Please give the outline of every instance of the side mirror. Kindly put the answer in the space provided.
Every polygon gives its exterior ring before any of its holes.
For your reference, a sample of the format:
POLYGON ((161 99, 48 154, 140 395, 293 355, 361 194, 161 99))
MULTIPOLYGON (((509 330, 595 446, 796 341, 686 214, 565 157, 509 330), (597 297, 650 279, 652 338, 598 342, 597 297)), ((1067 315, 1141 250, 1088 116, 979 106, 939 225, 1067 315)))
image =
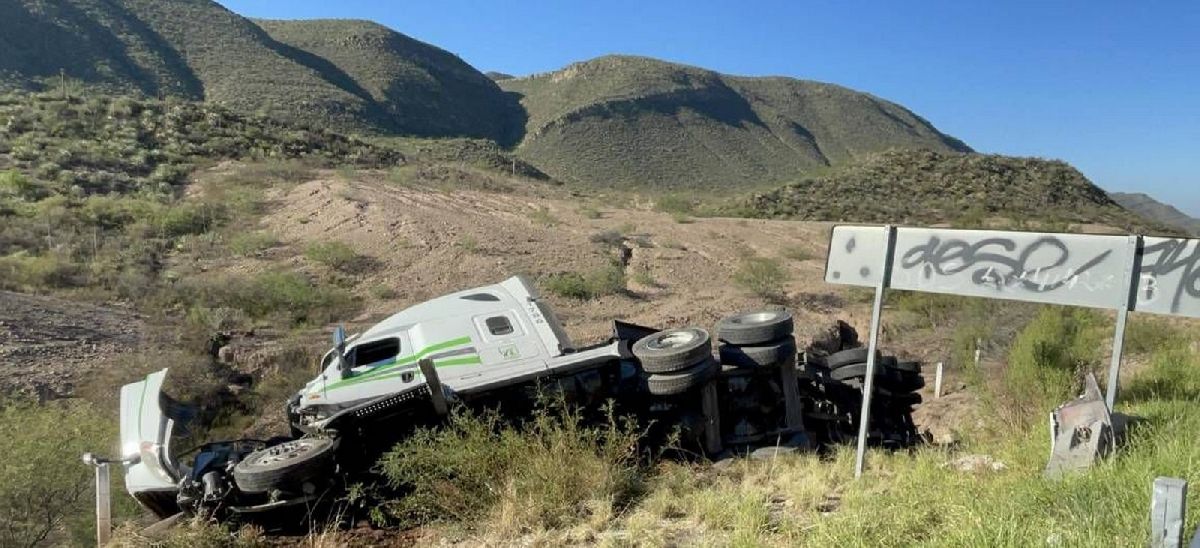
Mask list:
POLYGON ((338 325, 335 329, 333 333, 333 344, 335 348, 339 349, 339 351, 344 350, 345 341, 346 337, 344 328, 342 325, 338 325))
POLYGON ((347 377, 350 369, 350 365, 344 358, 346 338, 345 331, 343 325, 338 325, 335 329, 333 336, 335 358, 338 369, 341 373, 342 378, 347 377))

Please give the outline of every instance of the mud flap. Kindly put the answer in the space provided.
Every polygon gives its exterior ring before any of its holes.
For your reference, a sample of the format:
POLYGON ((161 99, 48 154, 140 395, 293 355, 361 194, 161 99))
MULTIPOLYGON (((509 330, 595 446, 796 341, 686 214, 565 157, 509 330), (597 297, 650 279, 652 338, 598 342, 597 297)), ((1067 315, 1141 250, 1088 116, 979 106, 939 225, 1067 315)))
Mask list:
POLYGON ((1073 471, 1086 469, 1112 451, 1115 445, 1115 437, 1112 417, 1094 376, 1089 373, 1085 380, 1085 389, 1082 396, 1057 408, 1050 416, 1050 427, 1052 445, 1050 458, 1044 473, 1045 477, 1055 479, 1073 471))

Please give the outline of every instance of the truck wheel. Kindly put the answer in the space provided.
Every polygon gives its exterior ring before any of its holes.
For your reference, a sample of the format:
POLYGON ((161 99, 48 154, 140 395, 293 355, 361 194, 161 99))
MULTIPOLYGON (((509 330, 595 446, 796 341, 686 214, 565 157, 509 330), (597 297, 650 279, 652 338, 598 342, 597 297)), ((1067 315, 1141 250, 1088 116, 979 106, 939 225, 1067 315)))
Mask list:
POLYGON ((249 493, 260 493, 283 487, 294 487, 321 474, 332 462, 336 445, 333 439, 315 437, 289 441, 251 453, 235 466, 233 474, 235 482, 241 491, 249 493))
POLYGON ((661 331, 640 340, 633 345, 632 352, 639 360, 644 370, 650 373, 670 373, 686 369, 712 357, 711 340, 707 331, 697 328, 684 328, 661 331))
MULTIPOLYGON (((866 375, 867 364, 861 362, 860 364, 848 365, 840 367, 831 373, 831 378, 835 380, 844 380, 856 378, 864 378, 866 375)), ((877 366, 875 370, 875 376, 879 377, 883 375, 885 370, 882 366, 877 366)))
POLYGON ((745 368, 769 367, 794 362, 796 355, 796 345, 794 340, 790 338, 785 338, 766 345, 744 346, 738 346, 727 344, 719 345, 720 363, 745 368))
POLYGON ((647 380, 647 386, 650 393, 659 396, 668 396, 680 394, 701 386, 716 377, 720 370, 720 366, 717 361, 710 358, 709 360, 690 368, 670 374, 660 374, 650 375, 647 380))
POLYGON ((757 345, 780 339, 793 333, 794 324, 792 314, 786 310, 758 310, 729 316, 720 320, 717 325, 717 334, 719 340, 736 345, 757 345))
MULTIPOLYGON (((837 352, 825 358, 826 367, 832 370, 850 365, 865 364, 868 359, 869 352, 867 347, 860 347, 837 352)), ((877 361, 882 361, 882 355, 877 352, 877 361)))

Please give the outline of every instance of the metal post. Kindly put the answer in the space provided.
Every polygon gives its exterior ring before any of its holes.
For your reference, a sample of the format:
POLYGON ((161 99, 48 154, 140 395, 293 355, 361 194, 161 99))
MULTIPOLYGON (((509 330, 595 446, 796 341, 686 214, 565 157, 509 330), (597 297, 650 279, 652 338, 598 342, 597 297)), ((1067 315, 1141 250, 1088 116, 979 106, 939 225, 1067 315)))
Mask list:
POLYGON ((1129 249, 1130 265, 1124 276, 1124 287, 1128 288, 1127 299, 1117 311, 1116 324, 1112 348, 1112 356, 1107 379, 1107 387, 1105 395, 1105 401, 1111 413, 1114 407, 1118 390, 1119 372, 1122 361, 1125 336, 1129 311, 1135 307, 1136 303, 1138 286, 1140 279, 1133 274, 1140 270, 1142 240, 1142 236, 1129 236, 1129 249))
POLYGON ((937 362, 937 372, 934 378, 934 398, 942 398, 942 362, 937 362))
POLYGON ((105 462, 95 465, 96 517, 96 524, 97 546, 102 547, 106 546, 110 540, 112 528, 111 509, 110 476, 109 464, 105 462))
POLYGON ((1186 514, 1186 500, 1187 482, 1178 478, 1157 477, 1153 483, 1150 515, 1151 527, 1151 535, 1150 544, 1151 548, 1180 548, 1183 544, 1183 533, 1186 514))
POLYGON ((892 267, 892 261, 895 249, 896 231, 894 226, 889 225, 885 227, 886 233, 886 249, 881 266, 882 273, 876 292, 872 312, 868 350, 868 357, 865 381, 863 388, 862 406, 859 418, 860 424, 855 465, 855 478, 861 477, 863 471, 867 438, 869 433, 870 413, 874 381, 882 309, 885 290, 889 286, 892 267))
POLYGON ((719 402, 719 394, 716 382, 710 381, 702 388, 701 397, 702 412, 704 416, 704 437, 705 451, 714 456, 723 450, 723 442, 721 434, 719 402))
POLYGON ((441 416, 448 414, 448 406, 440 379, 436 371, 433 359, 425 358, 418 361, 418 366, 425 379, 431 398, 436 413, 441 416))
POLYGON ((798 382, 796 374, 796 361, 794 357, 780 365, 780 380, 784 395, 786 427, 789 433, 796 433, 804 430, 803 419, 803 407, 799 392, 798 382))

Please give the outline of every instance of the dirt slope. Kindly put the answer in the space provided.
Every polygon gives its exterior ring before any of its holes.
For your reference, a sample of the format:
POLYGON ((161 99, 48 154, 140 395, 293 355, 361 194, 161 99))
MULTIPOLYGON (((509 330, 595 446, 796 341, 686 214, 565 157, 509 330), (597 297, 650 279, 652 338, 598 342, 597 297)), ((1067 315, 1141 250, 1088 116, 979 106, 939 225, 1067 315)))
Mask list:
MULTIPOLYGON (((786 249, 799 247, 815 258, 803 261, 780 259, 792 276, 785 290, 803 325, 819 323, 841 300, 821 281, 827 224, 711 218, 679 223, 666 214, 645 209, 599 209, 601 218, 589 218, 580 211, 579 200, 566 195, 439 190, 400 186, 368 177, 351 182, 330 178, 304 183, 277 197, 280 207, 265 217, 262 225, 286 244, 300 249, 312 242, 339 239, 370 258, 375 266, 357 282, 356 288, 366 296, 383 286, 395 292, 393 299, 368 299, 368 314, 374 319, 413 303, 465 287, 493 283, 520 272, 536 280, 558 272, 584 272, 622 261, 629 279, 629 293, 585 301, 548 295, 572 335, 579 343, 606 337, 611 320, 618 318, 650 325, 713 325, 721 315, 766 303, 735 286, 731 278, 746 254, 778 258, 786 249), (597 242, 602 233, 616 245, 597 242)), ((236 266, 240 269, 268 268, 266 260, 236 266)), ((301 264, 304 258, 297 256, 290 260, 301 264)))
POLYGON ((108 357, 132 351, 148 340, 148 329, 142 315, 121 308, 97 306, 60 299, 0 291, 0 398, 13 392, 50 397, 66 394, 94 366, 108 357))

